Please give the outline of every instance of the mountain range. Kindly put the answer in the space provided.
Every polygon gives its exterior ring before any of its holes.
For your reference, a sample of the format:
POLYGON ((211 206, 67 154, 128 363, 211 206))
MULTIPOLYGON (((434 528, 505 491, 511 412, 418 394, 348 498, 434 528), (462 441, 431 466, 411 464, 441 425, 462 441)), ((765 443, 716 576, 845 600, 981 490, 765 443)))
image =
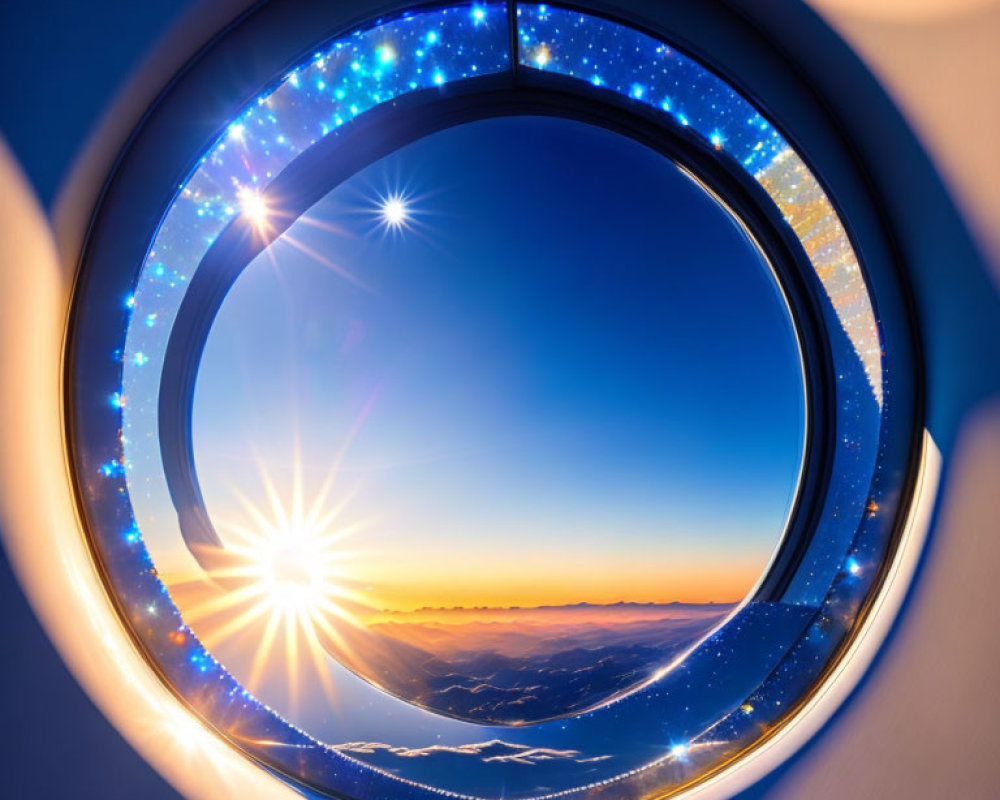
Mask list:
MULTIPOLYGON (((579 712, 601 704, 649 680, 717 626, 733 611, 733 604, 633 603, 597 604, 581 603, 559 606, 492 608, 423 608, 411 611, 381 611, 359 608, 347 619, 331 616, 327 621, 332 635, 317 628, 318 640, 327 653, 363 679, 402 699, 441 714, 478 723, 522 725, 579 712)), ((170 585, 170 592, 181 609, 208 605, 226 590, 206 580, 170 585)), ((211 641, 215 632, 229 629, 247 610, 241 605, 218 604, 219 611, 198 621, 193 628, 200 637, 211 641)), ((248 630, 240 632, 252 660, 254 643, 260 641, 260 633, 248 630)))

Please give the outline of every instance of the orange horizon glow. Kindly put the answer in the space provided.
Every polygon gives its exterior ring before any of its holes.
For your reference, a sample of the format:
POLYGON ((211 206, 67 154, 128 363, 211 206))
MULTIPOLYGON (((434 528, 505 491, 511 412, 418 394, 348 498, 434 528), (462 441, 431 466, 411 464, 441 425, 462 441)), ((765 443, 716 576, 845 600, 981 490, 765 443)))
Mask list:
MULTIPOLYGON (((360 624, 370 623, 389 613, 433 609, 501 609, 621 604, 733 604, 745 599, 760 579, 771 555, 749 541, 731 540, 725 547, 711 546, 686 523, 645 529, 641 547, 612 520, 589 528, 586 519, 556 526, 528 520, 507 538, 501 531, 503 525, 490 520, 480 522, 480 535, 469 535, 463 525, 447 518, 434 527, 385 512, 355 509, 357 489, 339 486, 340 462, 365 418, 360 416, 320 487, 307 486, 300 441, 296 440, 285 492, 280 489, 262 456, 255 464, 265 500, 261 507, 232 487, 235 504, 215 511, 226 551, 248 557, 247 544, 287 536, 291 528, 319 537, 329 548, 324 557, 339 568, 330 585, 360 624), (355 534, 349 544, 339 540, 348 533, 355 534)), ((161 579, 168 587, 212 583, 224 576, 205 573, 179 541, 170 550, 158 553, 161 579)))
POLYGON ((587 603, 594 605, 611 605, 616 603, 663 604, 675 602, 693 604, 738 602, 754 587, 756 575, 749 575, 738 585, 729 582, 719 585, 710 585, 694 576, 683 581, 668 581, 666 587, 661 576, 654 580, 630 581, 625 587, 620 580, 583 589, 576 581, 543 584, 526 579, 516 587, 508 583, 486 584, 474 577, 458 581, 406 586, 402 585, 379 587, 371 593, 373 604, 386 611, 412 611, 423 608, 528 608, 544 606, 565 606, 587 603))
POLYGON ((368 604, 387 610, 407 611, 422 608, 528 607, 572 605, 583 602, 602 605, 618 603, 715 603, 739 602, 753 589, 766 567, 766 557, 759 553, 732 552, 727 559, 715 552, 638 553, 609 546, 578 550, 540 547, 525 553, 498 553, 471 543, 447 553, 410 547, 398 554, 375 551, 360 554, 354 568, 359 579, 367 584, 368 604))
MULTIPOLYGON (((653 570, 622 572, 609 564, 602 574, 573 569, 554 574, 547 571, 549 564, 528 564, 518 573, 505 572, 486 576, 476 572, 460 575, 444 572, 429 575, 427 568, 413 567, 408 574, 397 574, 378 580, 358 575, 367 585, 355 586, 355 596, 373 609, 392 612, 408 612, 426 608, 457 609, 569 606, 578 604, 611 605, 618 603, 653 604, 683 603, 692 604, 726 604, 740 602, 754 587, 762 572, 762 564, 734 564, 727 567, 693 568, 673 575, 653 570)), ((187 572, 161 575, 166 587, 204 580, 204 573, 187 572)))

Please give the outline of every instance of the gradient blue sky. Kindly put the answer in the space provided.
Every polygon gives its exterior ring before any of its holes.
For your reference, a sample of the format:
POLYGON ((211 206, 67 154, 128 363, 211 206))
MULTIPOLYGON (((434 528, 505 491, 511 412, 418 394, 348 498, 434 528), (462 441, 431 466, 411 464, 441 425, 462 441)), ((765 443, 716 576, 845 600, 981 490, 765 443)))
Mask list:
POLYGON ((194 416, 195 456, 209 509, 218 525, 239 516, 233 490, 261 497, 257 459, 286 492, 298 436, 308 493, 317 491, 358 421, 364 418, 340 465, 330 503, 345 501, 344 524, 363 523, 346 545, 354 554, 350 569, 373 590, 373 603, 394 606, 737 599, 752 586, 777 543, 797 479, 804 426, 798 354, 786 309, 759 254, 726 211, 668 160, 625 137, 564 119, 507 118, 468 124, 418 141, 371 166, 331 192, 251 265, 233 288, 212 330, 199 375, 194 416), (386 231, 377 213, 378 197, 405 191, 414 215, 410 230, 386 231), (363 289, 287 242, 289 237, 353 274, 363 289))

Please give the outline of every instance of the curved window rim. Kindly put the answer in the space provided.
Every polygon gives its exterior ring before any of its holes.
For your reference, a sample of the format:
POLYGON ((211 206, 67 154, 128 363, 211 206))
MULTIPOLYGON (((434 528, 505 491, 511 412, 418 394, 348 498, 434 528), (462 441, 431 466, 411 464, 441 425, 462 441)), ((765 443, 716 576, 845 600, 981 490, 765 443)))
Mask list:
MULTIPOLYGON (((873 302, 879 302, 878 309, 881 321, 885 329, 884 335, 887 341, 887 351, 889 355, 889 360, 894 361, 898 360, 900 364, 890 372, 895 394, 903 396, 903 405, 908 407, 901 409, 897 407, 893 414, 893 427, 897 432, 910 430, 908 435, 898 435, 891 437, 897 444, 897 450, 900 446, 900 442, 905 439, 905 446, 910 453, 908 475, 903 484, 905 497, 899 516, 903 517, 913 491, 914 471, 917 447, 915 445, 917 432, 922 429, 915 423, 919 416, 915 411, 922 406, 917 391, 918 382, 909 380, 915 374, 914 339, 908 324, 898 324, 906 321, 906 314, 905 301, 896 301, 897 285, 894 265, 885 263, 878 256, 872 259, 866 258, 862 248, 858 246, 855 229, 850 224, 846 226, 852 242, 858 249, 859 257, 866 271, 866 276, 877 275, 884 289, 881 296, 876 288, 874 292, 873 302), (898 308, 890 304, 892 310, 890 315, 892 319, 886 320, 885 313, 887 307, 884 301, 887 297, 900 304, 898 308), (894 291, 889 291, 886 286, 894 291), (890 343, 891 339, 895 344, 890 343), (900 349, 896 349, 897 344, 900 349)), ((163 119, 170 117, 165 110, 171 101, 170 97, 173 92, 172 88, 161 100, 159 106, 151 115, 130 147, 129 157, 134 157, 137 146, 149 148, 151 141, 155 142, 157 138, 154 134, 152 141, 148 138, 151 133, 155 134, 158 116, 163 112, 163 119)), ((125 169, 125 165, 129 159, 125 159, 121 163, 104 200, 101 211, 103 215, 110 206, 118 205, 117 211, 121 214, 123 198, 120 193, 121 187, 115 185, 125 169)), ((844 207, 853 212, 855 208, 853 204, 843 199, 843 195, 851 192, 844 192, 830 191, 830 183, 825 178, 825 174, 821 171, 817 171, 817 175, 823 183, 824 189, 828 191, 840 215, 844 207)), ((692 162, 698 161, 691 153, 706 149, 700 143, 692 141, 684 141, 683 137, 676 137, 678 132, 674 131, 675 140, 683 143, 678 152, 682 150, 684 158, 675 155, 676 160, 680 163, 685 164, 685 158, 692 162)), ((74 381, 79 379, 79 372, 74 373, 75 359, 78 349, 73 342, 69 342, 70 357, 66 361, 68 374, 67 387, 71 387, 74 381)), ((759 207, 747 205, 742 207, 741 201, 734 202, 734 198, 724 194, 727 205, 737 208, 740 219, 746 219, 748 215, 752 217, 754 213, 760 211, 759 207)), ((101 248, 101 229, 93 229, 89 238, 86 261, 92 265, 94 261, 94 250, 101 248)), ((814 441, 816 431, 822 427, 818 424, 811 427, 811 432, 807 439, 807 447, 810 453, 809 461, 813 461, 815 448, 811 447, 809 443, 814 441)), ((66 406, 69 417, 68 425, 71 433, 75 430, 73 419, 74 411, 72 398, 68 398, 66 406)), ((882 249, 886 252, 891 252, 891 243, 887 247, 885 242, 875 242, 871 248, 877 252, 882 249)), ((80 294, 81 287, 93 279, 93 274, 85 274, 77 288, 77 298, 80 294)), ((784 135, 789 131, 774 114, 769 114, 769 119, 774 120, 784 135)), ((812 169, 815 163, 810 159, 811 152, 810 148, 800 152, 812 169)), ((149 230, 149 235, 144 238, 140 236, 130 237, 130 241, 140 240, 140 246, 149 241, 153 233, 149 230)), ((661 32, 656 32, 657 37, 673 41, 677 39, 673 34, 661 32)), ((802 255, 794 252, 796 248, 785 241, 784 245, 793 251, 792 256, 793 261, 798 260, 802 255)), ((801 499, 806 495, 800 478, 799 498, 796 502, 797 508, 801 503, 801 499)), ((640 27, 650 31, 650 24, 638 26, 631 20, 620 20, 633 27, 640 27)), ((266 9, 271 6, 286 6, 290 4, 276 0, 262 8, 266 9)), ((70 447, 78 456, 85 448, 75 449, 72 434, 70 440, 70 447)), ((777 262, 781 259, 775 259, 771 247, 765 247, 769 259, 777 262)), ((711 60, 699 53, 695 56, 704 63, 712 64, 711 60)), ((882 579, 880 578, 874 582, 870 595, 874 595, 882 579)), ((796 325, 801 334, 805 317, 801 320, 796 317, 796 325)), ((798 140, 793 136, 789 136, 789 141, 794 142, 798 151, 798 140)), ((115 262, 119 267, 123 264, 128 264, 127 260, 119 260, 115 262)), ((719 184, 712 180, 709 185, 715 190, 719 184)), ((108 298, 113 303, 119 303, 120 297, 108 298)), ((757 102, 758 98, 756 94, 746 93, 757 102)), ((866 235, 872 235, 872 231, 866 224, 866 235)), ((308 3, 297 3, 292 5, 306 6, 314 4, 308 3)), ((547 91, 553 94, 558 93, 550 86, 547 91)), ((865 619, 866 613, 862 613, 859 617, 859 621, 865 619)), ((201 152, 195 149, 185 151, 188 155, 192 152, 201 152)), ((739 187, 739 191, 747 191, 747 186, 739 187)), ((835 664, 839 657, 835 656, 830 662, 835 664)), ((616 103, 608 103, 606 99, 602 104, 610 106, 616 103)), ((111 249, 128 250, 128 246, 111 249)), ((788 276, 781 272, 782 278, 788 281, 788 276)), ((615 114, 621 114, 623 108, 618 108, 615 114)), ((816 362, 807 357, 807 364, 816 362)), ((191 142, 191 137, 183 137, 185 141, 191 142)), ((662 120, 658 122, 661 128, 665 127, 662 120)), ((185 76, 186 80, 191 77, 190 71, 185 76)), ((817 396, 822 396, 821 392, 812 392, 817 396)), ((357 27, 351 23, 347 29, 357 27)), ((725 71, 719 70, 719 74, 726 75, 725 71)), ((810 474, 810 470, 806 470, 803 475, 810 474)), ((641 6, 641 3, 633 3, 634 6, 641 6)), ((773 224, 775 220, 764 220, 773 224)), ((75 326, 71 320, 71 331, 75 326)), ((524 102, 523 96, 518 102, 524 102)), ((155 219, 160 219, 159 215, 155 215, 155 219)), ((132 261, 133 268, 137 261, 132 261)), ((817 423, 822 418, 817 416, 817 423)), ((635 116, 642 117, 641 112, 635 116)), ((790 297, 794 295, 785 291, 790 297)), ((587 13, 595 13, 589 9, 587 13)), ((140 169, 140 174, 146 171, 140 169)), ((148 230, 148 223, 144 230, 148 230)), ((74 463, 81 463, 77 459, 74 463)), ((185 173, 183 168, 180 173, 185 173)), ((842 217, 846 222, 847 217, 842 217)), ((107 228, 103 231, 106 235, 107 228)), ((815 474, 814 468, 811 474, 815 474)), ((620 102, 616 105, 622 106, 620 102)), ((547 79, 553 76, 546 76, 547 79)), ((763 103, 759 104, 764 107, 763 103)))

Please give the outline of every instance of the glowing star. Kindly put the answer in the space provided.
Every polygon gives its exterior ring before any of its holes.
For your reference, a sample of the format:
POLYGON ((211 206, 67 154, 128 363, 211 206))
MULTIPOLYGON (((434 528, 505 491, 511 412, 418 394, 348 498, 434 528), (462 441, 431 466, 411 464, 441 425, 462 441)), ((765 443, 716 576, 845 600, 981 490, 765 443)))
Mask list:
POLYGON ((688 744, 675 744, 670 749, 670 755, 677 760, 684 760, 688 753, 688 744))
POLYGON ((476 24, 482 23, 486 18, 486 10, 481 6, 474 6, 471 15, 473 19, 476 24))
POLYGON ((408 202, 402 194, 391 194, 381 200, 379 208, 380 217, 385 227, 394 230, 399 230, 407 226, 411 216, 408 202))
POLYGON ((245 188, 239 192, 239 198, 241 213, 253 226, 259 234, 265 232, 269 225, 270 210, 264 197, 253 189, 245 188))
POLYGON ((549 50, 546 45, 541 45, 536 52, 533 59, 536 65, 540 68, 544 68, 551 60, 551 55, 549 50))
POLYGON ((383 64, 390 64, 396 59, 396 54, 393 48, 388 45, 384 45, 377 49, 378 60, 383 64))

